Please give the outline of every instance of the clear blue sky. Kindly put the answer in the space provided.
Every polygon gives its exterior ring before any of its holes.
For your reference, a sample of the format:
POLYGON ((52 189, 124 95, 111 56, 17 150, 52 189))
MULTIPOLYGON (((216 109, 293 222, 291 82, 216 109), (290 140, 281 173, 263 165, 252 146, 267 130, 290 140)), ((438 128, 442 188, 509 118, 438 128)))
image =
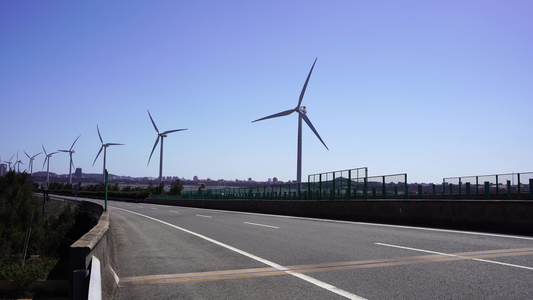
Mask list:
MULTIPOLYGON (((533 1, 172 1, 18 1, 0 1, 0 156, 6 161, 17 152, 27 167, 28 161, 23 151, 33 155, 40 152, 42 143, 49 152, 69 148, 77 136, 82 135, 75 146, 74 163, 86 173, 101 173, 102 157, 92 166, 100 145, 96 129, 98 123, 105 142, 125 143, 108 149, 107 168, 112 174, 158 177, 159 153, 157 149, 148 167, 147 162, 156 137, 147 113, 148 108, 160 130, 186 128, 190 130, 171 134, 165 139, 164 176, 266 180, 275 176, 284 181, 296 179, 297 115, 251 123, 255 119, 295 107, 302 87, 314 59, 318 58, 303 101, 310 119, 330 150, 326 149, 306 126, 303 133, 303 175, 367 166, 371 175, 407 173, 410 182, 441 182, 444 177, 533 171, 531 121, 533 110, 533 1)), ((64 152, 52 157, 50 170, 61 174, 68 173, 69 157, 64 152)), ((45 158, 42 154, 36 159, 34 171, 41 170, 45 158)))

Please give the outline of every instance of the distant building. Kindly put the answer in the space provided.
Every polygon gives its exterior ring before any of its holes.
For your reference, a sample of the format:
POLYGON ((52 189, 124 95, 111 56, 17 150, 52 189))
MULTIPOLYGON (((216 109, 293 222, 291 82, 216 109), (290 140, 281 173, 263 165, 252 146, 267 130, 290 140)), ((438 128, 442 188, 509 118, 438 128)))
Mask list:
POLYGON ((0 176, 4 176, 7 172, 7 165, 5 164, 0 164, 0 176))
POLYGON ((76 168, 74 176, 75 178, 80 179, 82 178, 82 168, 76 168))

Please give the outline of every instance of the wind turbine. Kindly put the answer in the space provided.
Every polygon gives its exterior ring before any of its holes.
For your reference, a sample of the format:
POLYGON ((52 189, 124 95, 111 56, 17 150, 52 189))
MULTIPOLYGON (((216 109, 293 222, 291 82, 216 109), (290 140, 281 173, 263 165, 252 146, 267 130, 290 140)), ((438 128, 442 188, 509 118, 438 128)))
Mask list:
POLYGON ((17 158, 14 164, 13 168, 15 171, 15 167, 17 169, 17 173, 20 173, 20 164, 23 164, 21 160, 19 160, 18 155, 18 150, 17 153, 17 158))
POLYGON ((33 162, 36 156, 37 156, 43 152, 40 152, 37 154, 31 157, 24 151, 24 152, 30 160, 29 164, 28 168, 29 166, 30 172, 30 176, 32 176, 33 170, 33 162))
POLYGON ((318 58, 316 58, 312 66, 302 89, 297 106, 294 108, 262 118, 252 121, 252 123, 263 120, 289 115, 294 112, 298 112, 298 137, 297 160, 297 183, 301 183, 301 175, 302 153, 302 118, 310 128, 315 134, 325 147, 329 150, 329 149, 324 142, 314 127, 309 119, 306 115, 307 111, 305 106, 301 106, 302 101, 306 90, 307 85, 316 62, 318 58))
POLYGON ((159 178, 159 186, 161 186, 162 182, 162 177, 163 157, 163 142, 165 137, 170 133, 174 132, 188 130, 186 129, 180 129, 164 131, 165 132, 160 133, 149 111, 150 110, 147 110, 150 118, 155 130, 156 130, 158 136, 157 137, 153 148, 148 161, 147 165, 149 165, 152 155, 159 141, 160 138, 161 140, 160 153, 160 157, 159 178))
POLYGON ((3 161, 9 165, 9 171, 11 171, 11 167, 12 161, 11 161, 14 156, 14 154, 10 159, 9 161, 3 161))
POLYGON ((44 165, 47 164, 47 173, 45 185, 45 190, 47 190, 49 182, 49 166, 50 158, 55 154, 59 152, 57 152, 47 153, 44 147, 44 145, 42 145, 43 150, 45 154, 46 155, 45 160, 43 164, 43 169, 44 167, 44 165))
POLYGON ((69 153, 70 157, 69 174, 69 184, 72 184, 72 167, 74 167, 73 163, 72 154, 76 152, 73 149, 74 144, 75 144, 81 135, 79 135, 76 139, 72 145, 69 150, 57 150, 60 152, 65 152, 69 153))
POLYGON ((102 151, 102 149, 104 149, 103 166, 103 180, 105 183, 105 179, 106 161, 106 151, 107 147, 114 145, 123 145, 125 144, 113 143, 104 143, 100 133, 99 131, 98 124, 97 127, 97 131, 99 136, 100 142, 101 140, 102 145, 93 163, 93 167, 98 157, 102 151))

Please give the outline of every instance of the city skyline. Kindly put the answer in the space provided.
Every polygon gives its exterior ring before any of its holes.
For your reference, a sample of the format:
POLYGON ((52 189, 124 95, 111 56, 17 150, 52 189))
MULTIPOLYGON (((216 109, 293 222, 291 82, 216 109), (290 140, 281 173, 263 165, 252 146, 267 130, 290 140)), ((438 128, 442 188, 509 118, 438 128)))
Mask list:
MULTIPOLYGON (((192 3, 159 0, 158 4, 93 1, 89 3, 53 2, 24 2, 7 0, 0 2, 0 69, 1 129, 0 157, 5 161, 18 152, 39 153, 43 143, 50 152, 64 149, 78 136, 74 164, 89 173, 101 172, 102 164, 91 165, 101 145, 95 127, 105 128, 105 139, 125 143, 108 153, 108 171, 114 174, 157 177, 158 164, 145 165, 153 144, 153 127, 146 115, 147 108, 154 115, 160 128, 188 127, 188 133, 165 141, 165 165, 162 176, 266 179, 275 176, 282 181, 296 180, 296 120, 289 118, 251 124, 251 120, 292 106, 300 91, 311 60, 319 57, 303 100, 310 109, 308 115, 330 149, 326 152, 311 130, 303 130, 302 175, 363 167, 369 167, 369 176, 406 173, 411 182, 438 182, 446 177, 533 171, 533 161, 529 158, 533 143, 529 137, 529 115, 533 107, 533 91, 530 86, 533 76, 532 39, 533 21, 529 16, 533 3, 522 1, 480 3, 476 1, 383 1, 370 3, 353 1, 299 3, 294 1, 266 3, 217 2, 203 1, 192 3)), ((50 172, 65 174, 69 169, 68 153, 58 153, 50 165, 50 172)), ((44 158, 43 154, 36 158, 34 172, 40 171, 44 158)), ((21 155, 22 167, 27 168, 28 160, 21 155)))

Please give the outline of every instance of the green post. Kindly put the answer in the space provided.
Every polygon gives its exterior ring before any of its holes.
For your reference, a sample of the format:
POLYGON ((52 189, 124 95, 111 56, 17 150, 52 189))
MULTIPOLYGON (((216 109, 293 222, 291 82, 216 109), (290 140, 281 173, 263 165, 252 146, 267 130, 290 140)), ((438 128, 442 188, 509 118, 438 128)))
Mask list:
POLYGON ((484 182, 485 194, 485 200, 490 200, 490 182, 486 181, 484 182))
POLYGON ((396 186, 394 186, 394 195, 395 199, 398 199, 398 187, 396 186))
POLYGON ((374 186, 372 189, 372 195, 373 199, 376 199, 376 189, 374 186))
POLYGON ((518 172, 517 177, 518 182, 517 189, 518 194, 522 193, 521 192, 521 188, 520 177, 520 172, 519 174, 518 172))
POLYGON ((349 170, 348 173, 348 181, 347 185, 348 183, 347 191, 348 191, 347 195, 347 199, 350 199, 351 197, 351 170, 349 170))
POLYGON ((419 199, 422 199, 422 185, 418 185, 418 193, 419 199))
POLYGON ((333 172, 332 184, 332 188, 331 190, 333 191, 331 199, 334 200, 335 196, 336 185, 335 184, 336 179, 335 176, 335 172, 333 172))
POLYGON ((437 199, 436 194, 436 186, 434 183, 432 186, 433 195, 433 199, 435 200, 437 199))
POLYGON ((507 180, 507 199, 510 200, 511 200, 511 181, 509 180, 507 180))
POLYGON ((496 175, 496 194, 499 194, 499 186, 498 175, 496 175))
POLYGON ((466 199, 469 200, 471 199, 471 186, 470 182, 467 182, 466 185, 466 199))
MULTIPOLYGON (((364 179, 363 192, 363 196, 366 201, 368 198, 368 181, 366 176, 364 179)), ((531 183, 530 181, 530 185, 531 187, 531 183)))
POLYGON ((530 196, 530 200, 533 200, 533 180, 531 177, 529 180, 529 188, 530 196))
POLYGON ((453 185, 451 182, 449 185, 450 199, 453 200, 453 185))
POLYGON ((386 199, 386 189, 385 176, 382 176, 382 199, 386 199))
POLYGON ((107 207, 108 191, 108 172, 106 168, 105 170, 105 210, 103 211, 107 212, 107 207))

